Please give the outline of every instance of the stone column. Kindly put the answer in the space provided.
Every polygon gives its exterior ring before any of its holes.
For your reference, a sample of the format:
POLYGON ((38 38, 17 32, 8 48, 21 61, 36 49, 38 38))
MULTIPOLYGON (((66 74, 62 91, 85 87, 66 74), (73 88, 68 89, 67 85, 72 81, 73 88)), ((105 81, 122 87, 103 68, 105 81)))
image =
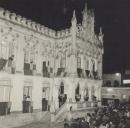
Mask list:
POLYGON ((41 45, 39 43, 38 48, 37 59, 36 57, 37 60, 36 65, 37 73, 41 75, 42 75, 42 65, 43 61, 42 61, 41 48, 40 50, 41 45))
POLYGON ((23 39, 16 40, 19 42, 17 42, 18 44, 17 54, 16 63, 16 72, 18 72, 23 73, 24 67, 24 46, 23 39))
POLYGON ((89 99, 89 101, 92 101, 92 94, 91 87, 88 87, 89 99))
POLYGON ((84 99, 84 89, 81 89, 81 100, 83 103, 84 99))
POLYGON ((68 102, 70 98, 72 101, 72 102, 76 102, 75 99, 75 81, 73 80, 69 82, 68 95, 67 94, 68 98, 67 96, 68 102))
POLYGON ((54 104, 55 108, 54 106, 55 110, 59 108, 59 101, 58 96, 59 92, 58 94, 59 89, 58 91, 59 88, 58 85, 55 85, 53 94, 54 100, 54 104))

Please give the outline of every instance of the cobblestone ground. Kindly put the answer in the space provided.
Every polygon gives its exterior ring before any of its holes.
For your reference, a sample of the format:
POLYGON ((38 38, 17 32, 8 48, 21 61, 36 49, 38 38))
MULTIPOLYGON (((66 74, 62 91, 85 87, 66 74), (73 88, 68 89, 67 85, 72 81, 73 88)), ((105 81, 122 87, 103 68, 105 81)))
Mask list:
POLYGON ((14 128, 63 128, 63 123, 51 124, 50 124, 47 122, 36 122, 34 123, 28 124, 24 126, 16 127, 14 128))

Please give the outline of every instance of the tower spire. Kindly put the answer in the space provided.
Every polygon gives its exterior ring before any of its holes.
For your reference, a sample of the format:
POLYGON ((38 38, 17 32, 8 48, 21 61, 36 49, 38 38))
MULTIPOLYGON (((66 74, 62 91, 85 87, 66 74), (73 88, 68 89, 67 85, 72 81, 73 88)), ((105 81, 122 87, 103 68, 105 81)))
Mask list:
POLYGON ((77 25, 76 13, 74 9, 72 18, 71 22, 73 26, 73 23, 76 23, 77 25))

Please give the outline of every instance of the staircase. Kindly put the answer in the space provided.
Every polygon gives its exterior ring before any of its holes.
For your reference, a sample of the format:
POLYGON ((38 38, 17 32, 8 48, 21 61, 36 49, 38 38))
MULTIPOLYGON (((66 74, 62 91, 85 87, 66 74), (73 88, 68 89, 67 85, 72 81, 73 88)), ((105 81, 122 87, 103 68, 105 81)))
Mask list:
POLYGON ((40 120, 40 121, 45 122, 49 122, 50 124, 51 120, 51 113, 50 112, 46 112, 46 113, 40 120))
POLYGON ((72 103, 67 102, 61 106, 54 114, 54 121, 60 123, 58 122, 63 122, 64 120, 67 116, 70 110, 71 105, 72 107, 72 116, 75 118, 82 117, 86 116, 87 113, 93 113, 95 109, 95 105, 92 104, 94 103, 91 103, 87 102, 89 103, 85 102, 81 103, 83 102, 80 103, 83 104, 81 108, 81 104, 79 108, 80 101, 79 103, 74 102, 72 103))

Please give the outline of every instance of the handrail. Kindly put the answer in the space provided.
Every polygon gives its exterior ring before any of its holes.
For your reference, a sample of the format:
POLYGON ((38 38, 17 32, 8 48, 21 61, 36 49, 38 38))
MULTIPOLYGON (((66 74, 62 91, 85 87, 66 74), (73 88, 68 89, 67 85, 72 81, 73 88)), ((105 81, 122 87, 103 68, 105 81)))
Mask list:
POLYGON ((60 108, 55 111, 55 115, 56 115, 61 111, 59 110, 63 110, 62 109, 67 103, 66 101, 60 108))

